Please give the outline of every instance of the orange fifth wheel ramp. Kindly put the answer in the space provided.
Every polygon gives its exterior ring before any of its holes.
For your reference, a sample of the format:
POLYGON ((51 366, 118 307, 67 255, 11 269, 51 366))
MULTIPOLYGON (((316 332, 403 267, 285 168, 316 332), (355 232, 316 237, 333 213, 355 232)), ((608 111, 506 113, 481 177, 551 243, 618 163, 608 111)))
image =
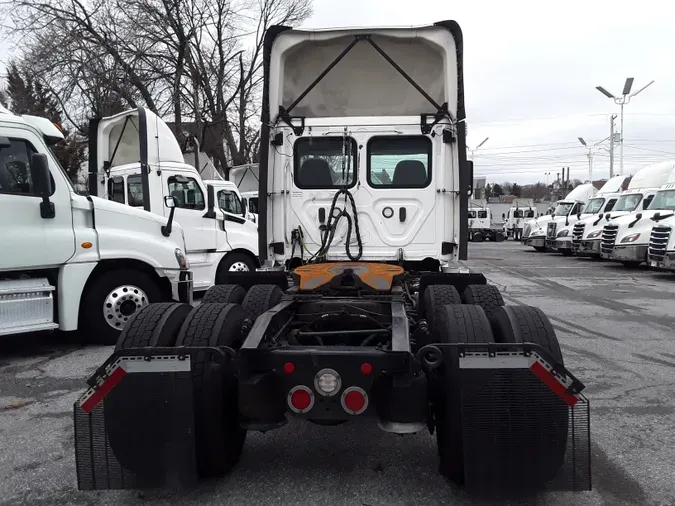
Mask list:
POLYGON ((296 283, 301 290, 315 290, 332 282, 332 281, 350 274, 354 276, 356 282, 378 291, 390 291, 395 279, 404 274, 404 269, 397 265, 393 265, 377 263, 353 262, 338 263, 310 264, 296 268, 293 272, 296 283))

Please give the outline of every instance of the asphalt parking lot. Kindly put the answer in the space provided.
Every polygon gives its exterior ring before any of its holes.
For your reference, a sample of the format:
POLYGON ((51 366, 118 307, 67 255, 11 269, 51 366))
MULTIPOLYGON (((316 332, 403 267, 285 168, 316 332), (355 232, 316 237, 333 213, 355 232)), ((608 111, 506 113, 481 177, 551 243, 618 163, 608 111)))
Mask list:
MULTIPOLYGON (((352 505, 475 504, 475 500, 443 480, 437 472, 435 439, 427 433, 404 437, 383 433, 376 426, 349 424, 330 429, 296 422, 266 434, 250 433, 239 467, 225 479, 201 485, 198 490, 178 495, 166 492, 108 492, 86 493, 76 491, 71 414, 73 403, 83 389, 84 380, 109 354, 112 347, 85 347, 56 341, 50 335, 0 341, 0 504, 311 504, 352 505)), ((558 331, 567 367, 586 384, 592 416, 593 491, 582 493, 549 493, 532 500, 532 504, 675 505, 675 458, 675 415, 675 275, 550 254, 542 254, 510 242, 470 244, 470 265, 500 287, 508 304, 539 305, 549 316, 558 331)))

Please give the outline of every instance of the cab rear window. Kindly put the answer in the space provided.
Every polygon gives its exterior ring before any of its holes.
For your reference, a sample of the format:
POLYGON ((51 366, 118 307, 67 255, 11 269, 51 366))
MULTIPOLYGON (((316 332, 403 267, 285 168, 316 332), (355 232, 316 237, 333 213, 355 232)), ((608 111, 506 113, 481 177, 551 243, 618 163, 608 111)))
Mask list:
POLYGON ((369 139, 367 150, 367 175, 369 185, 373 187, 400 188, 424 188, 430 185, 431 179, 432 144, 430 138, 423 136, 380 136, 369 139))
POLYGON ((354 139, 339 137, 304 137, 296 140, 294 147, 294 181, 297 188, 304 189, 336 189, 344 186, 353 187, 355 183, 355 169, 357 158, 357 145, 354 139))

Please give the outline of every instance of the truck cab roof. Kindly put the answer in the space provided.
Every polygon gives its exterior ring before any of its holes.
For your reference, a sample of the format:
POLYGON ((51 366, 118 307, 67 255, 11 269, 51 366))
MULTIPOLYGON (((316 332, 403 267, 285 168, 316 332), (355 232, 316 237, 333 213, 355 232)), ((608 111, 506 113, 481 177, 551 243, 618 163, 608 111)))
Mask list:
POLYGON ((13 113, 8 109, 0 105, 0 121, 21 124, 25 126, 31 127, 37 131, 45 140, 48 145, 56 144, 65 138, 62 132, 52 121, 47 118, 31 115, 17 115, 13 113))

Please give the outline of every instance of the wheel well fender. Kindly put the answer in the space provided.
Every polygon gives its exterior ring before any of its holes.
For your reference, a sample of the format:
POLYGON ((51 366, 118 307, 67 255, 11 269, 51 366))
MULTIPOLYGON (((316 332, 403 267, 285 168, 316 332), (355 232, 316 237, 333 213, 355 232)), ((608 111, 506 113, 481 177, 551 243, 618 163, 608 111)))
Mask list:
POLYGON ((253 263, 257 268, 261 267, 258 256, 254 255, 251 251, 243 248, 236 248, 226 254, 221 260, 218 266, 218 270, 220 267, 232 255, 237 253, 246 255, 253 263))
POLYGON ((119 269, 127 269, 136 270, 144 273, 154 280, 164 296, 171 298, 171 284, 168 278, 160 276, 157 272, 155 268, 142 261, 134 259, 114 259, 112 260, 106 260, 99 262, 89 277, 84 288, 83 293, 87 291, 91 285, 104 273, 119 269))

